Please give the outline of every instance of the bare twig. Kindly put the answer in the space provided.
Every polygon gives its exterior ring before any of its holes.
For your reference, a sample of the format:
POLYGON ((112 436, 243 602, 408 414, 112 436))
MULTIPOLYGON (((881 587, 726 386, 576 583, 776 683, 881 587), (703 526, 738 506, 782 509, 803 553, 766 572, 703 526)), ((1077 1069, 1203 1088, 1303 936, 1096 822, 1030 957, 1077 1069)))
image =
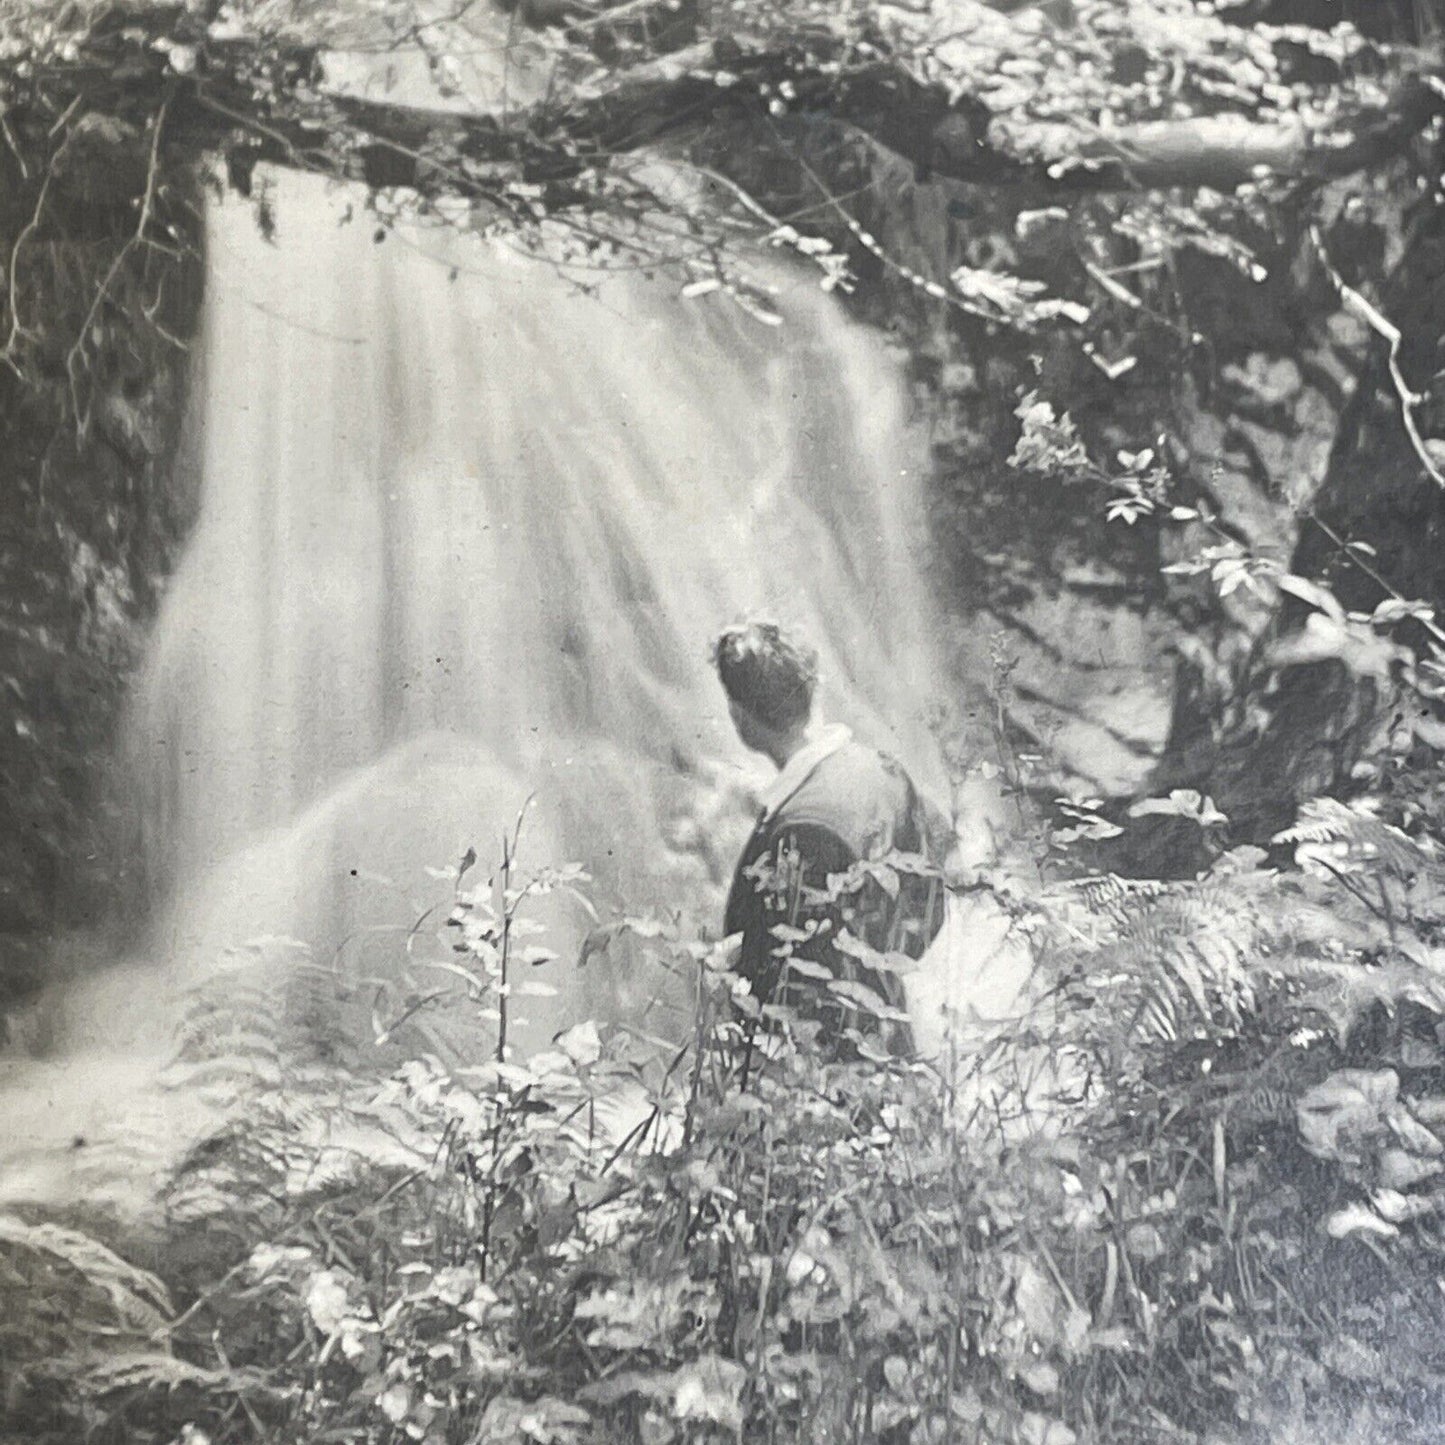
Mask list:
POLYGON ((1436 463, 1418 426, 1417 409, 1424 398, 1411 387, 1400 365, 1402 331, 1357 290, 1346 283, 1329 256, 1318 226, 1311 224, 1310 235, 1318 257, 1347 310, 1388 344, 1387 363, 1391 381, 1397 395, 1403 424, 1410 443, 1427 475, 1441 488, 1445 490, 1445 474, 1436 463))
POLYGON ((21 252, 26 243, 35 233, 40 223, 54 174, 54 161, 46 173, 30 220, 17 237, 12 249, 8 271, 8 299, 11 316, 10 331, 0 357, 20 376, 20 369, 15 359, 15 344, 20 339, 33 339, 34 333, 23 324, 20 317, 18 274, 21 252))
MULTIPOLYGON (((1342 552, 1354 566, 1374 581, 1392 598, 1401 602, 1409 601, 1379 570, 1360 556, 1357 548, 1352 546, 1332 527, 1311 510, 1309 518, 1342 552)), ((1436 641, 1445 644, 1445 631, 1430 618, 1417 615, 1416 619, 1436 641)))
POLYGON ((87 339, 100 309, 121 270, 135 249, 144 242, 152 218, 158 185, 160 144, 168 112, 168 102, 162 104, 153 121, 145 187, 135 230, 118 252, 92 299, 84 320, 66 358, 66 371, 69 382, 73 412, 79 430, 82 434, 88 429, 88 418, 84 414, 80 399, 80 368, 87 339))
POLYGON ((28 181, 30 177, 29 167, 12 131, 8 118, 5 114, 0 113, 0 133, 3 137, 15 159, 22 179, 28 181))
MULTIPOLYGON (((18 236, 12 248, 8 269, 8 299, 11 315, 11 326, 4 348, 0 350, 0 358, 20 376, 20 369, 15 357, 16 342, 21 339, 33 340, 36 334, 23 324, 20 317, 18 274, 22 249, 40 226, 55 176, 79 131, 78 127, 69 131, 64 140, 49 160, 31 218, 18 236)), ((79 106, 79 97, 49 131, 52 138, 59 127, 79 106)), ((10 138, 8 124, 5 135, 10 138)))

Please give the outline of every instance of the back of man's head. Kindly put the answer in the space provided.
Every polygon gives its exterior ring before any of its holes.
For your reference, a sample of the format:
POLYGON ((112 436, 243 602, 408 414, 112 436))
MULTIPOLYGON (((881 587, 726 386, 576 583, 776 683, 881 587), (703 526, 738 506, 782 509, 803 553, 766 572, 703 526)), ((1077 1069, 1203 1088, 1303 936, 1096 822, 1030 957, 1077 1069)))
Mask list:
POLYGON ((813 648, 771 622, 752 621, 727 627, 714 644, 713 660, 725 691, 733 703, 770 728, 783 733, 808 721, 818 677, 818 658, 813 648))

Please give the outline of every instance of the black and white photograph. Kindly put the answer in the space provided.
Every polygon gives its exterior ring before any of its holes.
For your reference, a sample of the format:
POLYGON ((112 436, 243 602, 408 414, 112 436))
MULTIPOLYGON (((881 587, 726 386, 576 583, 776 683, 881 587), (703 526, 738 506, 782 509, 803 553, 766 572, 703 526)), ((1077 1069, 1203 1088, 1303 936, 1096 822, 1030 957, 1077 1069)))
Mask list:
POLYGON ((0 1445, 1438 1445, 1445 1440, 1445 0, 0 0, 0 1445))

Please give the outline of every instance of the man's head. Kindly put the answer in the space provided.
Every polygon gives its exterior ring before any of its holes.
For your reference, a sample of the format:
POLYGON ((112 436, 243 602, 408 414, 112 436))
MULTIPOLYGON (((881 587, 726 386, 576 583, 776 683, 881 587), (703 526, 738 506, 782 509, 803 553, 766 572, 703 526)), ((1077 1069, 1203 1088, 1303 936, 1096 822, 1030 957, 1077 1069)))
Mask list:
POLYGON ((815 650, 769 622, 750 622, 727 627, 714 644, 713 660, 729 701, 731 715, 743 743, 781 763, 801 737, 810 720, 819 664, 815 650))

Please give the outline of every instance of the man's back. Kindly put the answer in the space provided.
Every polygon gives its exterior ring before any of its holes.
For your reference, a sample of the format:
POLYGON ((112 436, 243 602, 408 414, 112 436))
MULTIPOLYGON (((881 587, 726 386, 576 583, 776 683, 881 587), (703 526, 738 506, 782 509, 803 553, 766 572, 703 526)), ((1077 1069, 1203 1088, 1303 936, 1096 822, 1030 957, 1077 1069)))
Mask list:
POLYGON ((778 809, 777 818, 782 826, 823 828, 837 836, 856 859, 875 859, 893 850, 917 851, 923 840, 915 838, 907 849, 898 839, 910 831, 915 794, 907 775, 895 760, 851 739, 823 758, 797 789, 778 809))
POLYGON ((817 932, 817 944, 798 946, 797 953, 827 967, 834 976, 864 982, 890 1006, 902 1007, 902 986, 897 974, 878 974, 833 945, 842 929, 877 952, 896 951, 917 955, 936 929, 927 880, 905 879, 895 894, 868 880, 846 896, 832 896, 828 881, 862 861, 878 861, 893 853, 928 854, 929 848, 923 805, 910 779, 896 760, 849 739, 838 744, 813 763, 800 778, 782 778, 741 857, 729 899, 725 925, 727 932, 743 934, 739 970, 762 1000, 773 998, 781 970, 775 931, 780 924, 817 932))
POLYGON ((844 932, 878 953, 900 951, 917 958, 936 931, 942 910, 937 880, 879 870, 871 878, 853 865, 895 853, 925 853, 927 846, 926 813, 911 782, 898 763, 853 741, 845 729, 817 729, 812 715, 819 660, 811 647, 773 623, 759 621, 730 627, 716 640, 713 655, 741 741, 773 762, 779 771, 737 868, 724 919, 727 933, 743 935, 739 970, 762 1002, 774 1001, 780 982, 798 983, 797 1002, 836 1033, 855 1024, 875 1034, 876 1016, 902 1004, 902 986, 896 970, 846 942, 844 932), (785 975, 781 952, 812 965, 785 975), (873 993, 827 987, 830 979, 865 984, 873 993), (849 1011, 850 1004, 873 1011, 873 1021, 849 1011))

